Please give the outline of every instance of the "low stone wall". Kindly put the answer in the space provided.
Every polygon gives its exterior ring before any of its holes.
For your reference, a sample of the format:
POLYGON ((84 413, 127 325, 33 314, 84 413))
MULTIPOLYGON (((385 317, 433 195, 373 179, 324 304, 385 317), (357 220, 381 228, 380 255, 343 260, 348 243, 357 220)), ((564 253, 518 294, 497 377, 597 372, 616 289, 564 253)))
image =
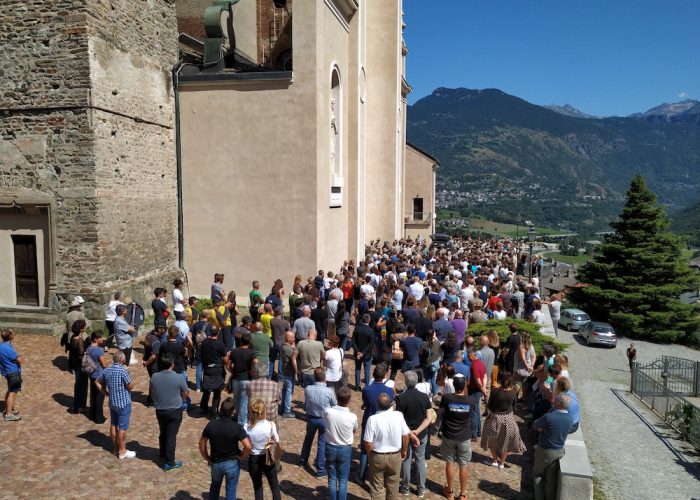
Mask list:
MULTIPOLYGON (((560 461, 559 481, 557 495, 557 500, 591 500, 593 496, 593 473, 588 454, 581 423, 576 432, 568 436, 565 447, 565 455, 560 461)), ((546 322, 541 329, 541 333, 555 338, 556 336, 549 309, 546 305, 542 310, 546 322)))

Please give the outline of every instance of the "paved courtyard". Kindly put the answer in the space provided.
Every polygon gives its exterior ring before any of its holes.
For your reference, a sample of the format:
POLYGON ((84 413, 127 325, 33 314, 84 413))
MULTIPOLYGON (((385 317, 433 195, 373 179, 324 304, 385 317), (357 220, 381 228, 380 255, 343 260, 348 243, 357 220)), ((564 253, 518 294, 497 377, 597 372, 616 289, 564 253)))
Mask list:
MULTIPOLYGON (((73 376, 66 370, 67 362, 57 338, 41 336, 20 336, 14 341, 18 352, 25 357, 23 390, 17 400, 23 419, 15 423, 0 421, 0 461, 2 465, 2 486, 0 498, 206 498, 209 486, 209 471, 198 451, 197 443, 207 419, 198 418, 197 411, 185 417, 178 437, 177 458, 185 463, 181 469, 166 473, 158 467, 158 428, 153 409, 145 407, 148 377, 140 364, 129 368, 136 385, 133 393, 134 405, 126 445, 137 454, 136 459, 120 461, 111 455, 108 424, 95 425, 82 415, 71 415, 66 411, 72 400, 73 376)), ((511 468, 497 470, 484 464, 487 454, 475 445, 473 462, 469 468, 469 499, 532 498, 529 454, 511 457, 511 468)), ((300 406, 303 395, 301 388, 296 387, 293 400, 300 420, 280 420, 280 436, 284 450, 283 469, 279 478, 284 499, 328 498, 326 480, 318 480, 312 474, 296 465, 303 440, 305 426, 300 406)), ((444 462, 434 456, 428 462, 427 498, 439 498, 444 478, 444 462)), ((358 451, 355 447, 353 468, 350 475, 349 499, 368 498, 369 494, 357 484, 358 451)), ((245 500, 253 498, 252 484, 246 470, 242 470, 237 496, 245 500)), ((351 408, 361 417, 359 393, 353 393, 351 408)), ((531 449, 532 435, 528 431, 525 441, 531 449)), ((191 392, 193 403, 198 403, 200 394, 191 392)), ((346 360, 346 367, 353 372, 352 360, 346 360)), ((433 449, 437 450, 438 438, 433 438, 433 449)), ((190 370, 190 379, 194 379, 194 370, 190 370)), ((266 490, 266 499, 272 496, 266 490)))

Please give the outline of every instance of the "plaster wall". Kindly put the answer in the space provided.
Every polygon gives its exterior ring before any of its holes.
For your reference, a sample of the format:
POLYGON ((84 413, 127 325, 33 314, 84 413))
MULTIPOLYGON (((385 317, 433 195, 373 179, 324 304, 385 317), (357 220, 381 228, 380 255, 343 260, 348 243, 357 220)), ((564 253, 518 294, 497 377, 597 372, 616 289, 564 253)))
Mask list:
POLYGON ((366 214, 365 234, 370 238, 393 239, 401 235, 397 225, 401 222, 400 205, 395 202, 402 197, 401 191, 400 174, 401 169, 399 147, 404 147, 401 143, 400 93, 401 21, 401 0, 387 0, 380 2, 369 2, 365 4, 367 11, 367 104, 365 134, 365 171, 367 180, 365 184, 366 214))

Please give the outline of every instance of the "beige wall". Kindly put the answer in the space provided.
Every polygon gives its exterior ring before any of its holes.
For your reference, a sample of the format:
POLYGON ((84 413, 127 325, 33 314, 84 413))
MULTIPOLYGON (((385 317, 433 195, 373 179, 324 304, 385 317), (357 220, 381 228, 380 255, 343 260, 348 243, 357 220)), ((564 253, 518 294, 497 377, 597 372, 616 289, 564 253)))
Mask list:
POLYGON ((401 123, 398 114, 400 110, 401 0, 386 0, 381 2, 366 2, 367 14, 367 102, 365 134, 365 171, 366 175, 365 194, 367 211, 366 216, 365 235, 369 238, 393 239, 400 236, 400 205, 401 188, 399 183, 400 175, 401 123))
POLYGON ((48 276, 50 263, 48 247, 49 243, 48 216, 44 214, 37 215, 11 214, 2 213, 0 217, 0 305, 16 305, 16 289, 13 245, 11 235, 30 235, 36 237, 36 245, 39 292, 39 306, 47 306, 48 276))
POLYGON ((297 44, 293 83, 250 82, 221 82, 215 85, 182 84, 180 96, 181 133, 184 209, 184 262, 192 294, 208 294, 214 272, 226 273, 226 289, 235 289, 239 295, 246 295, 252 280, 259 280, 265 292, 276 278, 281 278, 289 289, 296 273, 312 276, 316 273, 319 253, 326 252, 333 259, 337 254, 326 245, 319 247, 317 219, 324 217, 324 225, 330 226, 335 222, 328 212, 328 169, 318 168, 316 162, 321 153, 317 151, 317 100, 324 94, 316 91, 317 82, 316 36, 312 27, 318 13, 313 3, 298 2, 294 18, 305 23, 295 22, 293 36, 297 44), (322 179, 320 171, 327 172, 322 179))
POLYGON ((225 287, 245 296, 255 278, 266 292, 275 278, 281 278, 289 289, 293 275, 314 276, 318 269, 336 270, 345 258, 362 256, 366 239, 399 237, 403 232, 403 164, 405 119, 401 97, 401 0, 360 1, 360 10, 348 20, 330 6, 335 1, 294 2, 294 69, 292 82, 265 82, 263 73, 258 80, 245 83, 221 77, 217 82, 182 82, 180 97, 181 140, 184 189, 184 260, 192 293, 207 294, 214 272, 226 273, 225 287), (330 158, 330 118, 331 76, 334 65, 340 70, 341 102, 336 104, 335 117, 341 128, 342 206, 330 207, 330 190, 333 180, 330 158))
POLYGON ((404 218, 413 216, 413 199, 417 197, 423 197, 423 211, 426 215, 430 212, 431 218, 428 224, 414 224, 412 220, 405 225, 405 236, 415 237, 419 234, 425 238, 433 232, 435 205, 435 162, 431 159, 409 145, 406 145, 405 152, 406 160, 405 169, 404 218))

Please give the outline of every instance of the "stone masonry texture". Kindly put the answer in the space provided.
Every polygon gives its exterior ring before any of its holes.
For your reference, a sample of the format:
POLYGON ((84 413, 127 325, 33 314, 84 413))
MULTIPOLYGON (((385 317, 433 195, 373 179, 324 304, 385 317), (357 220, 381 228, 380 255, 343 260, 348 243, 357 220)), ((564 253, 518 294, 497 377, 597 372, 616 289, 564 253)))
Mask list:
POLYGON ((4 0, 0 20, 0 108, 0 195, 21 198, 24 194, 39 193, 52 195, 55 238, 56 272, 53 305, 62 307, 70 296, 80 293, 88 300, 88 315, 101 319, 102 311, 97 308, 118 288, 147 308, 154 286, 168 286, 177 273, 177 201, 174 112, 171 69, 177 61, 177 27, 173 0, 64 0, 34 1, 4 0))

